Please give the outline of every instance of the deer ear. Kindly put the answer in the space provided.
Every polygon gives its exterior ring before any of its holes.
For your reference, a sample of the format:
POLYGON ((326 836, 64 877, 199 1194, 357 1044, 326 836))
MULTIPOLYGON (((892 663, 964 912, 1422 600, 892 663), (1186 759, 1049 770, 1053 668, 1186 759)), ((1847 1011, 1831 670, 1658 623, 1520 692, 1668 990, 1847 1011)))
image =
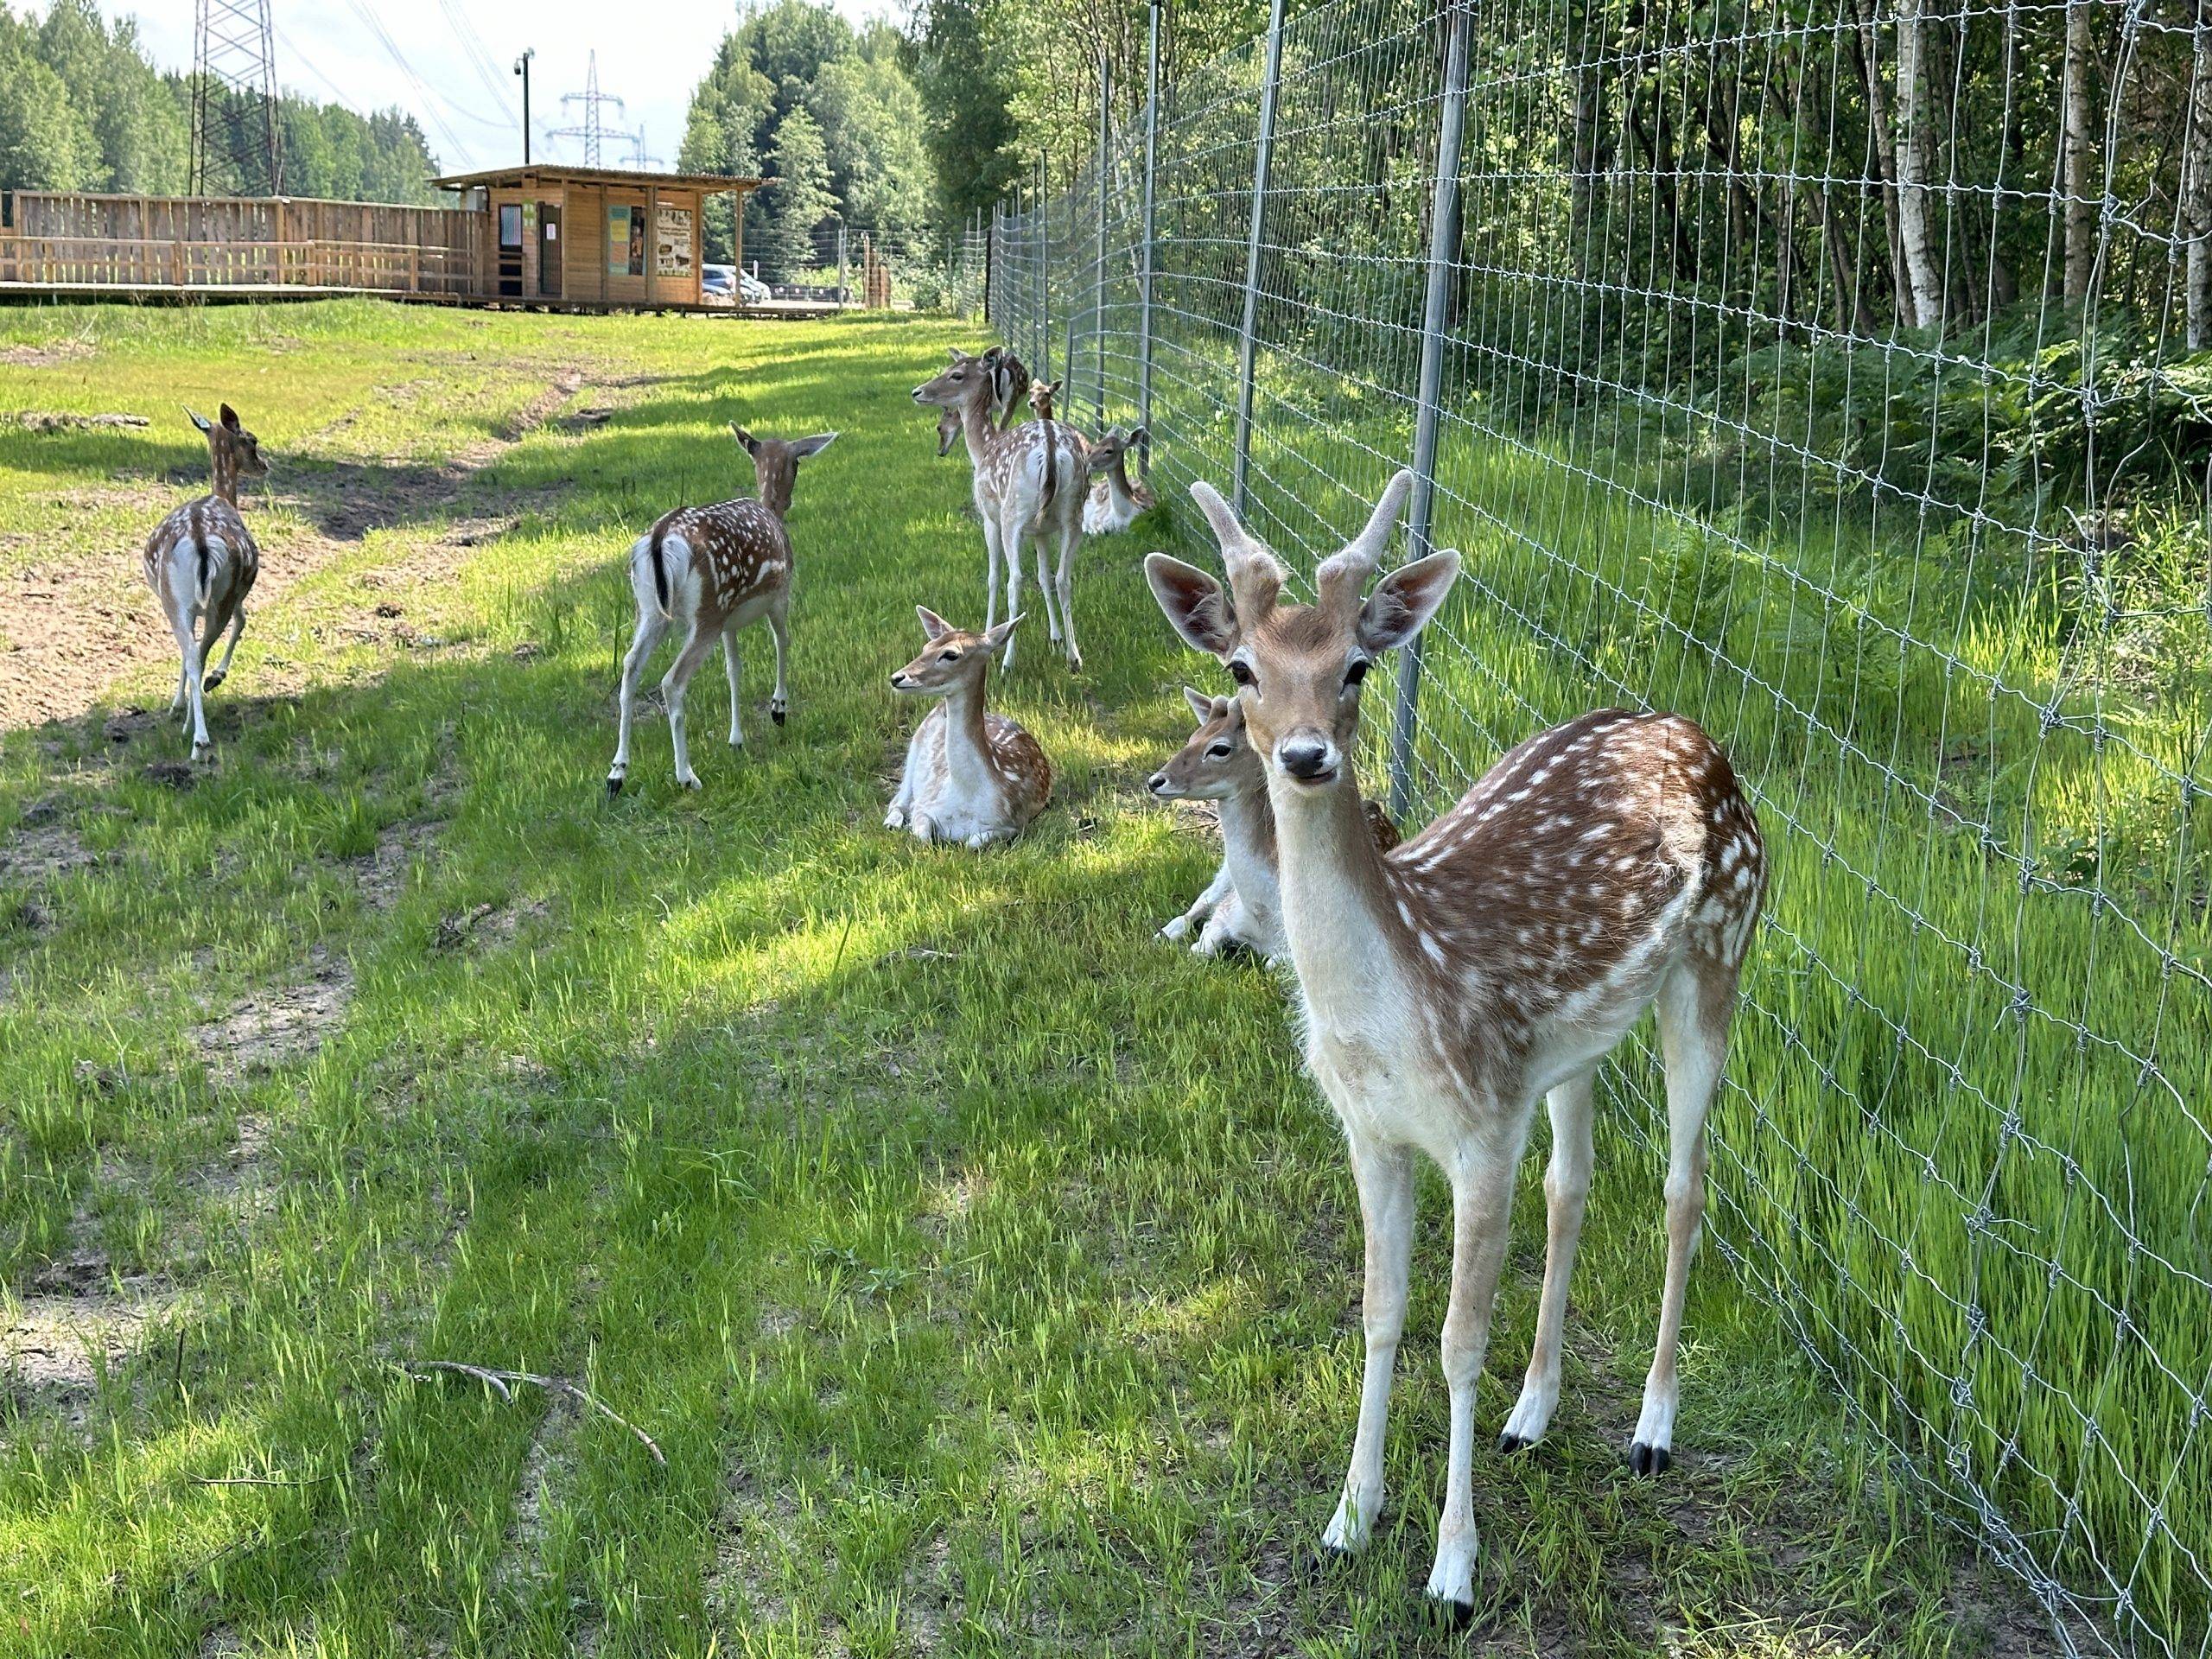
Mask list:
POLYGON ((1234 649, 1239 637, 1230 603, 1219 582, 1205 573, 1162 552, 1153 552, 1144 561, 1145 574, 1154 597, 1179 636, 1194 649, 1223 658, 1234 649))
POLYGON ((222 425, 230 431, 236 432, 240 429, 240 421, 236 412, 227 403, 224 403, 219 409, 219 417, 222 425))
POLYGON ((938 614, 925 607, 917 604, 916 612, 929 639, 933 642, 952 631, 951 626, 938 614))
POLYGON ((983 637, 987 652, 995 652, 1003 645, 1014 628, 1026 617, 1026 612, 1011 617, 987 632, 983 637))
POLYGON ((211 431, 213 423, 186 405, 185 412, 196 429, 204 434, 211 431))
POLYGON ((737 442, 751 454, 757 454, 759 441, 747 429, 733 421, 730 424, 730 429, 737 442))
POLYGON ((1361 610, 1357 628, 1358 643, 1370 651, 1378 652, 1402 645, 1412 639, 1435 613, 1460 570, 1460 555, 1455 550, 1435 553, 1398 569, 1376 584, 1361 610))
POLYGON ((1198 724, 1201 728, 1212 718, 1214 700, 1211 696, 1187 685, 1183 688, 1183 693, 1198 724))
POLYGON ((839 435, 837 432, 832 431, 810 436, 796 442, 791 447, 795 460, 807 459, 827 448, 839 435))

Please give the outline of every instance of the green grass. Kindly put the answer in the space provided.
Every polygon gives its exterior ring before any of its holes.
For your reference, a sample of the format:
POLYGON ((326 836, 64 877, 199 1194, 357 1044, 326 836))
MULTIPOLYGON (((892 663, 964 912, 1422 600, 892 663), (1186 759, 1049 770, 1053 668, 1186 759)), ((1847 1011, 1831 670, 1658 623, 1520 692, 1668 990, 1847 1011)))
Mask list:
MULTIPOLYGON (((195 464, 176 401, 237 403, 300 505, 253 513, 273 569, 318 543, 327 509, 468 452, 487 461, 263 607, 209 713, 219 759, 189 791, 148 768, 182 753, 169 721, 63 721, 0 739, 0 826, 40 856, 0 874, 0 1320, 17 1331, 68 1306, 95 1354, 51 1356, 0 1395, 0 1654, 791 1654, 2022 1652, 2016 1605, 1941 1543, 1761 1305, 1711 1255, 1694 1274, 1677 1470, 1641 1484, 1619 1468, 1659 1291, 1659 1173, 1636 1131, 1650 1080, 1632 1068, 1601 1135, 1560 1421, 1536 1455, 1477 1463, 1482 1628, 1470 1638, 1432 1632, 1417 1606, 1442 1478, 1444 1399, 1433 1357, 1448 1251, 1431 1182, 1389 1454, 1393 1513, 1370 1557, 1317 1583, 1295 1570, 1333 1504, 1356 1398, 1357 1214, 1336 1130, 1295 1063, 1277 985, 1152 940, 1211 871, 1205 842, 1143 801, 1139 780, 1188 724, 1174 686, 1204 668, 1174 646, 1136 572, 1141 534, 1091 550, 1078 595, 1090 669, 1073 681, 1036 650, 999 694, 1059 768, 1055 807, 1003 855, 925 849, 878 828, 889 769, 915 712, 883 683, 914 647, 913 601, 973 620, 982 572, 964 485, 905 395, 962 335, 928 321, 779 325, 480 316, 353 306, 5 315, 0 346, 82 334, 92 352, 53 367, 0 366, 0 406, 144 411, 149 429, 5 441, 0 526, 35 536, 38 557, 111 558, 133 606, 137 526, 70 512, 73 498, 195 464), (658 510, 738 486, 728 421, 846 435, 799 479, 792 721, 725 752, 712 671, 694 685, 699 796, 672 786, 664 725, 643 719, 629 792, 606 802, 613 669, 631 624, 620 553, 658 510), (659 1465, 622 1425, 544 1397, 401 1371, 427 1357, 573 1376, 666 1451, 659 1465), (607 422, 494 441, 563 365, 584 367, 607 422), (504 527, 421 565, 461 521, 504 527), (397 602, 412 645, 372 617, 397 602)), ((1526 1361, 1543 1228, 1532 1157, 1481 1408, 1494 1427, 1526 1361)), ((1812 1111, 1773 1032, 1754 1027, 1742 1075, 1812 1111)), ((149 664, 118 699, 166 706, 166 675, 149 664)), ((753 638, 745 696, 765 702, 767 652, 753 638)))

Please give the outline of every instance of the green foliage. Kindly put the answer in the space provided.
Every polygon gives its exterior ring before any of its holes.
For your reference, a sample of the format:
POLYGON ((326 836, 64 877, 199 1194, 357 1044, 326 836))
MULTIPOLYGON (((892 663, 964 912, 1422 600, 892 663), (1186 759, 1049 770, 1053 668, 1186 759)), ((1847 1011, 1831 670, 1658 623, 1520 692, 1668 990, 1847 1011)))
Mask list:
MULTIPOLYGON (((149 61, 129 17, 109 22, 92 0, 57 0, 41 20, 32 21, 0 5, 0 189, 56 189, 127 194, 181 194, 190 187, 191 89, 187 76, 162 73, 149 61)), ((414 118, 395 110, 364 116, 340 105, 318 104, 286 95, 279 116, 288 194, 419 204, 440 199, 427 183, 438 168, 414 118)), ((224 89, 218 101, 238 97, 224 89)))
POLYGON ((770 161, 774 180, 766 193, 771 197, 767 222, 758 245, 758 255, 766 270, 779 276, 804 270, 813 265, 813 232, 835 210, 836 200, 830 190, 828 162, 821 130, 804 106, 792 108, 778 124, 770 161))

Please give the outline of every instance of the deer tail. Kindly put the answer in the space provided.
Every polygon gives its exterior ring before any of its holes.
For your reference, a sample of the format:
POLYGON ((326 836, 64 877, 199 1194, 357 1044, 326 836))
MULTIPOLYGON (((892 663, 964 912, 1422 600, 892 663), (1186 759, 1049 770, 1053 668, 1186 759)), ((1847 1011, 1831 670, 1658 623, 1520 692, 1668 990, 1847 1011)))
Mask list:
POLYGON ((194 594, 196 606, 204 610, 207 605, 212 589, 213 565, 212 554, 207 539, 204 534, 194 536, 194 594))
POLYGON ((671 599, 663 545, 665 531, 665 526, 656 524, 649 539, 649 555, 658 610, 664 619, 672 620, 671 599))
POLYGON ((1044 446, 1042 506, 1049 508, 1057 494, 1057 441, 1052 421, 1047 419, 1040 422, 1044 446))

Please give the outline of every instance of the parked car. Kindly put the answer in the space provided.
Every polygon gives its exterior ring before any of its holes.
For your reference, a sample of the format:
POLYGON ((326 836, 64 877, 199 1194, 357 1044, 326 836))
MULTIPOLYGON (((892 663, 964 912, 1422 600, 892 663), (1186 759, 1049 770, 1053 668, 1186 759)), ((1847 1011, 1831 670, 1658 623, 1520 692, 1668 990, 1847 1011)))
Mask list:
POLYGON ((734 266, 717 264, 703 264, 702 268, 702 288, 704 294, 717 297, 729 297, 736 291, 739 274, 734 266))
POLYGON ((765 303, 770 297, 770 292, 766 285, 749 272, 739 271, 737 275, 738 295, 741 302, 748 305, 765 303))

